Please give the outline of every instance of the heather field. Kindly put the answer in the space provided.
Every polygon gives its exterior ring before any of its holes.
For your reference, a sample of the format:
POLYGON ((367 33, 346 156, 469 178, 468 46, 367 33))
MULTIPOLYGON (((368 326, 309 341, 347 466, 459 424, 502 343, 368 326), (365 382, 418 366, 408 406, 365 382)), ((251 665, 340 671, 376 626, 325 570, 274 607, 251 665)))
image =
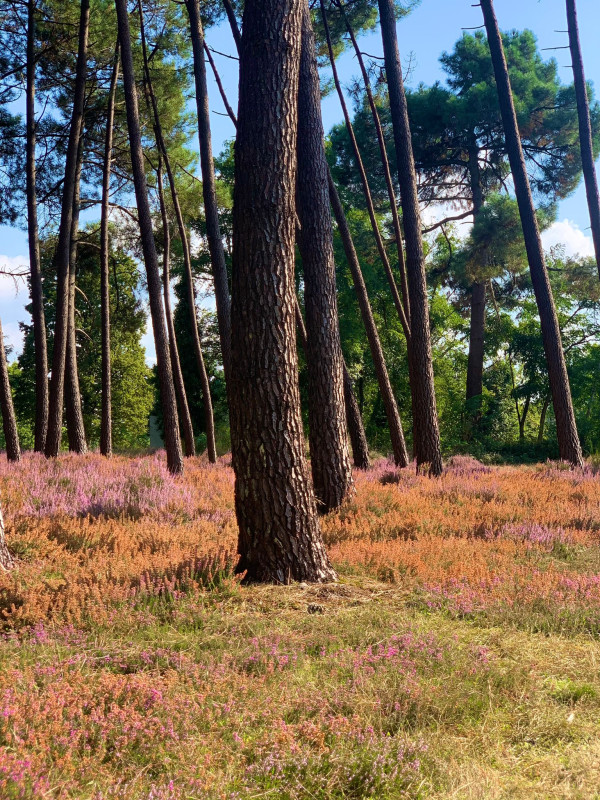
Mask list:
POLYGON ((226 461, 210 467, 203 459, 188 461, 184 478, 170 477, 162 455, 140 458, 61 457, 53 462, 27 454, 18 465, 0 465, 0 491, 16 570, 0 575, 1 644, 0 658, 0 797, 148 800, 283 798, 600 798, 600 478, 591 466, 574 472, 555 462, 531 467, 487 467, 468 457, 452 458, 442 479, 429 479, 380 460, 370 472, 358 474, 355 499, 323 521, 325 541, 340 578, 336 585, 245 588, 232 574, 236 540, 232 472, 226 461))

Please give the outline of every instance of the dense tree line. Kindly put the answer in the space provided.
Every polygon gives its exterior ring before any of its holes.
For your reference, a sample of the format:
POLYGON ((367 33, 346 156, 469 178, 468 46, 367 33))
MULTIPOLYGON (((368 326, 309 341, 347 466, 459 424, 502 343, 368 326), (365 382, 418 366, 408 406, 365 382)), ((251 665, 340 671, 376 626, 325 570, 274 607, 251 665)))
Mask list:
POLYGON ((441 475, 443 454, 461 449, 491 458, 557 456, 576 467, 600 444, 600 407, 594 377, 600 364, 598 255, 600 251, 600 209, 594 159, 600 136, 600 111, 585 77, 574 0, 566 0, 566 16, 575 83, 561 84, 555 60, 544 60, 531 31, 500 33, 491 0, 482 1, 483 29, 463 34, 452 52, 441 55, 447 83, 407 90, 401 66, 402 17, 412 9, 392 0, 222 0, 81 0, 66 7, 55 0, 1 0, 0 71, 0 222, 20 225, 28 232, 31 324, 23 324, 24 352, 9 366, 0 329, 0 403, 7 457, 17 461, 22 445, 55 458, 63 446, 79 453, 96 446, 104 456, 145 447, 151 412, 162 434, 169 468, 176 475, 200 448, 211 461, 232 448, 241 571, 251 580, 329 580, 335 578, 319 534, 319 515, 338 509, 353 492, 352 466, 368 469, 371 454, 391 452, 396 464, 441 475), (557 202, 575 190, 583 174, 597 259, 568 259, 560 248, 544 254, 540 231, 554 221, 557 202), (230 25, 239 66, 238 109, 226 95, 209 39, 213 24, 230 25), (235 135, 220 155, 213 154, 207 66, 214 76, 235 135), (321 95, 335 88, 344 120, 325 136, 321 114, 321 95), (350 90, 352 110, 336 66, 344 49, 353 50, 361 74, 350 90), (147 368, 142 345, 148 303, 157 364, 147 368), (360 35, 377 28, 381 37, 381 58, 362 53, 360 35), (213 298, 202 310, 198 296, 213 298))

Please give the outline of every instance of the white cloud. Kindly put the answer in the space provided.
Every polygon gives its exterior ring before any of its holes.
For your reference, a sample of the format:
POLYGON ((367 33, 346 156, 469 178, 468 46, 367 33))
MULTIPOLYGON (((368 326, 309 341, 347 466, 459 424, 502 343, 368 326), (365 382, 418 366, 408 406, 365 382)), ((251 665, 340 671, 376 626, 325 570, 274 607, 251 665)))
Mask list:
POLYGON ((27 292, 26 277, 21 273, 27 273, 29 265, 29 259, 25 256, 15 256, 13 257, 0 254, 0 273, 10 273, 8 274, 0 274, 0 299, 10 298, 14 300, 27 297, 27 292))
POLYGON ((568 219, 564 219, 554 223, 546 230, 542 234, 542 240, 544 248, 547 252, 551 248, 558 245, 563 245, 566 257, 585 257, 594 255, 593 242, 591 236, 584 233, 574 221, 568 219))

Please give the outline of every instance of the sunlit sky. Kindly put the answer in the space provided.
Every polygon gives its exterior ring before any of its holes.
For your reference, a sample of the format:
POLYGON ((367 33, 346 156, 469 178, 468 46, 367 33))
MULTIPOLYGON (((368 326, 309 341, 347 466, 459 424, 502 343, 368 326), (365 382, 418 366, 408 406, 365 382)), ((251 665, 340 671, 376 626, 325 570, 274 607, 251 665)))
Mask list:
MULTIPOLYGON (((482 24, 481 8, 473 6, 468 0, 423 0, 419 6, 398 24, 399 43, 404 67, 411 63, 407 84, 412 87, 445 79, 438 60, 441 53, 451 49, 464 28, 472 28, 482 24)), ((502 30, 530 28, 536 34, 540 48, 562 47, 567 44, 566 25, 564 0, 496 0, 496 12, 502 30)), ((563 242, 569 254, 589 255, 593 252, 589 227, 589 220, 584 188, 581 184, 574 194, 560 203, 557 222, 544 234, 545 247, 563 242)), ((580 34, 587 79, 593 83, 600 95, 600 50, 598 40, 600 33, 600 5, 597 0, 577 0, 580 34)), ((24 307, 28 300, 26 289, 22 283, 16 286, 12 279, 0 276, 0 314, 7 342, 13 348, 13 356, 21 350, 22 339, 18 323, 29 319, 24 307)), ((27 268, 27 235, 21 230, 0 226, 0 270, 27 268)), ((218 153, 224 141, 233 136, 233 127, 228 118, 218 113, 224 111, 221 99, 209 69, 212 132, 214 150, 218 153)), ((222 80, 231 103, 235 109, 237 93, 237 62, 215 54, 222 80)), ((214 49, 233 54, 235 50, 227 22, 207 32, 207 41, 214 49)), ((323 101, 323 118, 326 131, 342 119, 338 99, 334 92, 323 101)), ((352 53, 347 52, 340 59, 339 66, 342 82, 349 86, 359 71, 352 53)), ((545 55, 556 58, 563 82, 572 82, 569 50, 548 50, 545 55)), ((362 50, 374 55, 381 55, 381 40, 378 31, 362 37, 362 50)), ((150 327, 144 338, 149 363, 154 360, 154 349, 150 327)))

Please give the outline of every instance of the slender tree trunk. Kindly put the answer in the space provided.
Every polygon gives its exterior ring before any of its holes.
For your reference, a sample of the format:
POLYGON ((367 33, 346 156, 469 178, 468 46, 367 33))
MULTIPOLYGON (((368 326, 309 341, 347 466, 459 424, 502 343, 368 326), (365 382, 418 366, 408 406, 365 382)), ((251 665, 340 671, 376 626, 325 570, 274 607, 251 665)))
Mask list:
POLYGON ((319 582, 336 579, 322 542, 312 485, 304 451, 295 338, 295 303, 294 266, 297 106, 303 0, 246 0, 240 62, 240 82, 238 132, 235 151, 235 180, 233 218, 232 351, 229 395, 236 510, 239 529, 239 571, 246 571, 246 580, 284 582, 299 580, 319 582))
MULTIPOLYGON (((6 444, 7 460, 13 462, 19 462, 21 454, 15 414, 13 404, 12 394, 9 380, 8 367, 4 343, 4 339, 1 322, 0 323, 0 408, 2 415, 3 430, 6 444)), ((0 564, 2 563, 1 558, 1 547, 2 543, 0 540, 0 564)))
POLYGON ((431 475, 440 475, 443 469, 435 392, 424 253, 422 239, 416 175, 407 106, 397 40, 394 0, 379 0, 380 18, 391 116, 394 135, 406 247, 406 267, 409 296, 411 336, 409 350, 413 420, 413 447, 417 465, 427 464, 431 475))
POLYGON ((157 146, 164 160, 170 187, 171 197, 176 218, 183 252, 184 264, 187 280, 186 284, 190 317, 190 325, 196 363, 200 376, 203 393, 205 423, 208 455, 210 463, 215 463, 217 458, 216 449, 213 411, 210 390, 210 385, 203 356, 196 312, 195 291, 190 248, 170 160, 164 139, 150 74, 147 53, 143 12, 141 0, 138 0, 141 34, 142 49, 144 64, 144 76, 153 117, 155 134, 157 146))
POLYGON ((173 473, 180 473, 183 469, 183 462, 175 391, 173 381, 167 335, 164 321, 159 268, 145 177, 137 98, 126 0, 115 0, 118 22, 119 38, 122 56, 122 65, 132 166, 143 255, 146 269, 149 299, 154 335, 161 400, 163 415, 168 468, 173 473))
POLYGON ((102 379, 100 453, 109 458, 112 454, 112 389, 111 366, 110 307, 109 250, 109 208, 111 165, 112 160, 115 101, 119 70, 119 41, 116 42, 114 62, 109 93, 105 139, 101 209, 100 239, 101 283, 101 303, 102 379))
POLYGON ((500 33, 494 11, 492 0, 481 0, 482 7, 494 70, 508 153, 521 220, 533 286, 539 313, 557 428, 560 458, 577 466, 584 464, 577 430, 560 330, 547 270, 520 139, 507 66, 500 33))
POLYGON ((396 465, 406 467, 409 461, 399 412, 390 381, 380 340, 370 304, 359 261, 354 246, 343 208, 330 172, 328 172, 328 181, 330 201, 344 248, 346 259, 350 268, 360 310, 368 341, 389 428, 393 454, 396 465))
POLYGON ((531 398, 528 396, 525 401, 522 414, 520 415, 519 424, 519 438, 521 443, 524 443, 525 439, 525 426, 527 417, 529 411, 531 398))
MULTIPOLYGON (((360 410, 354 394, 352 381, 345 362, 343 360, 343 387, 347 426, 353 452, 354 467, 366 469, 370 466, 368 443, 360 410)), ((295 309, 298 335, 305 354, 307 350, 307 332, 298 300, 295 309)))
POLYGON ((407 345, 410 346, 410 325, 392 272, 387 253, 376 216, 369 185, 368 180, 343 93, 337 70, 327 17, 324 0, 320 0, 322 15, 328 48, 330 63, 337 92, 339 98, 361 181, 368 212, 377 247, 391 291, 394 304, 407 340, 407 345))
POLYGON ((542 445, 544 438, 544 433, 547 413, 551 398, 551 397, 548 393, 544 399, 541 411, 538 432, 537 443, 542 445))
POLYGON ((14 560, 6 544, 5 537, 5 530, 1 505, 0 507, 0 570, 4 570, 6 571, 13 567, 14 563, 14 560))
POLYGON ((80 11, 78 49, 72 115, 67 148, 60 223, 55 259, 57 274, 57 295, 49 405, 48 425, 45 451, 46 457, 54 457, 58 455, 61 443, 69 315, 69 280, 74 199, 76 180, 79 143, 82 132, 87 64, 87 50, 89 23, 89 0, 81 0, 80 11))
POLYGON ((592 130, 584 67, 579 37, 577 17, 576 0, 566 0, 570 52, 571 53, 578 114, 581 157, 595 253, 597 267, 600 276, 600 198, 594 158, 592 130))
POLYGON ((48 363, 46 329, 41 268, 40 263, 36 189, 36 132, 35 109, 35 79, 36 65, 35 42, 35 22, 36 0, 28 0, 27 56, 26 77, 26 160, 27 212, 30 266, 30 286, 35 353, 35 384, 36 404, 34 438, 34 448, 36 452, 44 452, 48 421, 48 363))
MULTIPOLYGON (((469 343, 466 389, 466 399, 469 400, 476 397, 481 397, 483 390, 484 341, 485 333, 485 309, 486 287, 485 282, 475 282, 472 286, 469 343)), ((484 204, 483 198, 477 148, 473 147, 469 153, 469 171, 472 197, 473 217, 475 221, 484 204)), ((472 417, 472 421, 477 420, 479 413, 478 408, 472 417)))
POLYGON ((179 415, 183 431, 184 446, 186 456, 190 457, 195 455, 195 439, 178 350, 170 297, 170 262, 171 240, 168 217, 164 198, 161 157, 159 153, 159 159, 157 173, 157 184, 163 231, 163 294, 170 355, 174 383, 178 404, 179 415))
MULTIPOLYGON (((227 380, 230 359, 231 317, 229 286, 225 254, 220 228, 216 195, 216 184, 211 139, 210 115, 205 61, 204 56, 204 37, 199 8, 199 0, 186 0, 186 7, 189 15, 191 36, 194 59, 194 70, 203 197, 207 239, 211 260, 221 347, 225 374, 227 380)), ((231 5, 226 3, 226 13, 235 19, 231 5)))
POLYGON ((69 273, 69 309, 65 374, 65 387, 64 391, 68 441, 70 451, 81 454, 86 452, 87 448, 77 364, 76 325, 76 279, 79 225, 80 202, 80 187, 83 152, 83 129, 78 150, 78 157, 73 206, 70 262, 69 273))
POLYGON ((343 363, 338 322, 333 237, 327 185, 328 168, 325 153, 321 109, 320 81, 317 69, 314 39, 307 0, 303 0, 302 39, 298 101, 298 166, 296 196, 297 211, 300 225, 297 236, 304 278, 306 325, 308 335, 306 353, 308 377, 309 436, 313 484, 320 512, 326 513, 340 506, 353 487, 352 472, 347 442, 342 367, 343 363))
POLYGON ((223 3, 233 35, 237 50, 239 52, 241 45, 241 35, 234 10, 230 0, 223 0, 223 3))

